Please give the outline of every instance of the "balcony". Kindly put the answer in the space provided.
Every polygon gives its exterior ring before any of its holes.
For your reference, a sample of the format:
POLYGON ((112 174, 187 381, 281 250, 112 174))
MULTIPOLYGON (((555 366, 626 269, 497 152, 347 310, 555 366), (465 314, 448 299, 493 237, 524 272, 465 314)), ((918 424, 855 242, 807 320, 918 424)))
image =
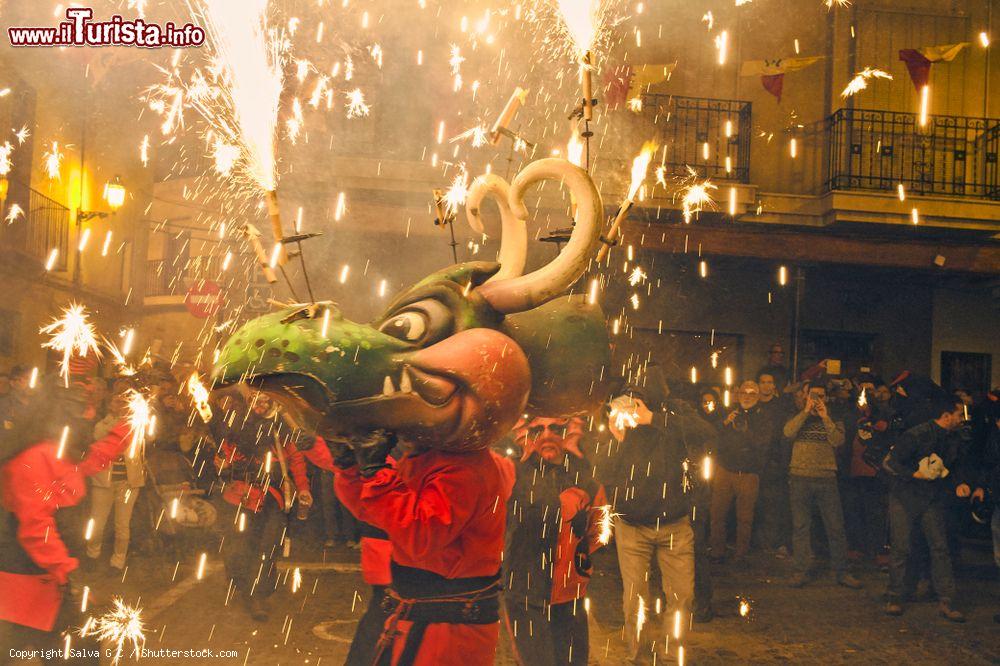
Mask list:
POLYGON ((10 207, 16 204, 24 208, 24 215, 10 223, 0 220, 0 246, 44 263, 53 249, 59 251, 52 271, 63 271, 67 269, 70 223, 70 209, 24 184, 13 181, 10 184, 4 215, 9 214, 10 207))
POLYGON ((954 116, 931 115, 923 128, 916 114, 877 110, 841 109, 829 118, 830 153, 828 190, 850 190, 895 191, 901 183, 908 193, 929 196, 953 196, 1000 201, 1000 174, 997 157, 1000 146, 1000 120, 954 116))
POLYGON ((642 117, 652 120, 655 130, 653 138, 665 151, 665 159, 661 162, 659 153, 653 163, 665 166, 667 175, 686 175, 689 166, 703 178, 734 180, 744 184, 749 182, 750 171, 751 113, 751 102, 647 93, 642 96, 642 117))

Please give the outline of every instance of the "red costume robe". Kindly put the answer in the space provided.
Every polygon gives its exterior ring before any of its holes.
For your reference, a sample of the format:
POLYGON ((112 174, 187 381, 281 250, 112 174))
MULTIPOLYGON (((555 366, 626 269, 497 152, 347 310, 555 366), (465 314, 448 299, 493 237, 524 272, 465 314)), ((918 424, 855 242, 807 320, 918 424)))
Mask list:
MULTIPOLYGON (((114 459, 123 453, 131 441, 128 424, 120 423, 101 439, 91 445, 82 461, 77 463, 58 456, 59 443, 49 440, 40 442, 21 451, 0 468, 0 504, 16 521, 16 544, 4 544, 9 547, 18 548, 30 558, 25 567, 17 567, 13 557, 4 557, 0 565, 0 619, 45 631, 51 631, 63 599, 63 587, 67 582, 69 574, 78 567, 78 560, 71 556, 58 530, 55 517, 58 509, 78 504, 87 493, 86 478, 106 469, 114 459)), ((11 516, 1 516, 5 521, 11 516)))
MULTIPOLYGON (((370 479, 361 478, 356 467, 337 471, 336 487, 339 497, 358 518, 386 532, 392 545, 393 562, 404 567, 427 571, 447 579, 473 578, 495 576, 500 570, 506 515, 506 505, 514 480, 509 470, 488 450, 454 454, 432 450, 413 456, 404 456, 394 468, 382 469, 370 479)), ((468 666, 493 663, 499 631, 499 622, 488 624, 463 624, 433 623, 428 625, 416 656, 416 665, 445 665, 468 666)), ((393 645, 392 663, 397 664, 413 622, 399 621, 393 645)))

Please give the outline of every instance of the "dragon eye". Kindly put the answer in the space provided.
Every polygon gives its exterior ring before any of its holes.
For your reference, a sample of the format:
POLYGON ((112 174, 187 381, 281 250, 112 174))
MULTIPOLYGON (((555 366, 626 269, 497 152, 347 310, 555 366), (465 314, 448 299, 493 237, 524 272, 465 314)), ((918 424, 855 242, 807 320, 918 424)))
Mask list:
POLYGON ((416 342, 423 338, 427 330, 427 322, 426 315, 417 311, 406 311, 394 316, 381 325, 379 331, 406 342, 416 342))

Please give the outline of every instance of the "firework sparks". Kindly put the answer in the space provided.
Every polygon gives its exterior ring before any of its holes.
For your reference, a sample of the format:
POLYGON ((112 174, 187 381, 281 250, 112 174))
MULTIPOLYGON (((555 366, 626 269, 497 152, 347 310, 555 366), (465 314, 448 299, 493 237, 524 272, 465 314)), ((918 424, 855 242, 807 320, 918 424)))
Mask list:
POLYGON ((60 170, 64 154, 60 151, 58 142, 53 141, 50 149, 44 153, 43 157, 47 176, 52 180, 61 180, 60 170))
POLYGON ((458 210, 465 202, 467 198, 469 189, 469 180, 467 172, 463 166, 454 178, 449 188, 444 194, 442 198, 445 208, 446 215, 450 217, 456 214, 458 210))
POLYGON ((628 395, 622 395, 613 399, 610 404, 609 419, 613 424, 616 430, 622 431, 628 429, 635 428, 638 424, 638 406, 634 398, 628 395))
POLYGON ((9 225, 16 221, 19 217, 23 217, 24 212, 20 205, 14 202, 10 207, 7 215, 5 220, 9 225))
POLYGON ((646 177, 651 159, 657 148, 657 146, 654 142, 648 141, 643 144, 639 154, 633 160, 631 171, 631 180, 627 198, 630 202, 634 200, 646 177))
POLYGON ((149 162, 149 154, 150 140, 148 135, 144 135, 143 139, 140 145, 140 159, 143 167, 147 167, 149 162))
POLYGON ((276 159, 274 141, 283 82, 284 42, 278 33, 268 28, 266 18, 267 0, 214 0, 202 3, 199 11, 190 5, 196 18, 206 28, 208 41, 213 46, 212 71, 218 75, 218 95, 189 94, 193 105, 215 132, 240 148, 240 166, 244 176, 268 193, 276 189, 276 159))
POLYGON ((682 184, 679 193, 681 197, 683 215, 685 222, 689 223, 693 215, 699 213, 706 208, 715 209, 715 203, 710 192, 719 188, 708 180, 699 180, 695 171, 689 167, 688 169, 689 175, 682 184))
POLYGON ((636 266, 632 271, 629 277, 629 283, 631 286, 635 286, 646 280, 648 276, 640 266, 636 266))
POLYGON ((31 134, 30 130, 25 126, 21 126, 23 127, 14 134, 17 140, 19 145, 23 145, 30 136, 31 134))
POLYGON ((346 112, 347 118, 352 118, 368 116, 370 111, 370 106, 366 103, 364 93, 358 88, 345 93, 347 100, 346 112))
POLYGON ((135 458, 137 452, 143 449, 147 435, 152 433, 155 417, 147 397, 137 390, 131 388, 126 394, 126 413, 131 433, 132 440, 127 454, 130 459, 135 458))
POLYGON ((292 575, 292 591, 293 593, 297 592, 300 588, 302 583, 302 576, 301 571, 299 567, 294 567, 292 575))
POLYGON ((874 79, 885 79, 892 80, 892 75, 882 70, 868 67, 855 75, 842 92, 841 96, 845 98, 854 95, 868 87, 869 80, 874 79))
POLYGON ((866 392, 866 388, 862 388, 857 401, 857 405, 862 408, 863 408, 868 404, 866 392))
POLYGON ((753 603, 751 599, 744 597, 739 597, 738 602, 739 600, 738 610, 740 617, 750 620, 753 610, 753 603))
POLYGON ((197 372, 193 372, 187 382, 187 391, 194 402, 197 410, 204 423, 208 423, 212 417, 212 411, 209 402, 209 392, 201 380, 197 372))
POLYGON ((212 156, 216 172, 221 176, 226 177, 230 176, 234 168, 240 157, 240 149, 236 146, 227 143, 220 138, 216 138, 212 147, 212 156))
POLYGON ((469 129, 450 139, 451 143, 457 142, 463 140, 469 139, 473 148, 481 147, 487 144, 489 140, 489 132, 484 124, 479 124, 469 129))
POLYGON ((645 623, 647 614, 645 600, 640 594, 638 600, 638 605, 636 619, 636 639, 639 640, 645 623))
POLYGON ((114 656, 111 663, 117 663, 121 659, 126 643, 131 644, 133 654, 139 654, 145 641, 144 626, 141 615, 142 609, 125 604, 122 599, 115 597, 113 601, 113 606, 111 610, 96 619, 90 631, 100 642, 107 642, 114 646, 114 656))
POLYGON ((63 315, 48 325, 40 329, 40 333, 50 335, 50 339, 41 346, 62 353, 63 357, 60 363, 60 374, 68 388, 69 383, 70 367, 70 359, 75 354, 85 358, 91 351, 99 357, 100 353, 96 332, 83 306, 73 303, 67 308, 63 310, 63 315))
POLYGON ((613 522, 615 517, 619 515, 613 512, 611 505, 604 505, 597 508, 601 511, 601 516, 598 523, 599 527, 598 542, 603 545, 607 545, 611 540, 613 532, 613 522))

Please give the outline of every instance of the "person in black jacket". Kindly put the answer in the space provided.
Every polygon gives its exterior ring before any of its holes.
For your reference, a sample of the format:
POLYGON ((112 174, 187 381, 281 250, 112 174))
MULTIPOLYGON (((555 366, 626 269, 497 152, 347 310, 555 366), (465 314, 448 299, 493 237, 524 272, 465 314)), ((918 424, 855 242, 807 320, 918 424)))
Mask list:
POLYGON ((902 600, 912 592, 914 583, 907 574, 907 561, 911 553, 912 539, 918 529, 926 538, 930 551, 932 580, 939 599, 939 612, 946 620, 963 623, 966 617, 953 606, 956 591, 947 540, 944 513, 948 495, 952 493, 961 498, 982 497, 982 488, 973 489, 965 479, 972 478, 969 470, 962 468, 964 452, 958 431, 964 420, 963 404, 953 398, 941 398, 934 401, 932 411, 937 416, 908 430, 897 440, 883 466, 891 473, 889 506, 891 534, 890 584, 885 612, 890 615, 902 615, 902 600))
POLYGON ((736 548, 734 556, 738 561, 744 559, 749 550, 760 473, 767 458, 774 428, 769 418, 759 405, 759 387, 755 381, 744 381, 737 390, 738 405, 727 415, 721 425, 716 467, 712 484, 711 523, 711 550, 713 559, 722 560, 726 550, 726 521, 730 507, 735 499, 737 526, 736 548))
POLYGON ((682 614, 681 627, 688 626, 694 588, 695 547, 692 526, 692 495, 685 469, 690 460, 701 460, 704 452, 691 451, 686 444, 702 443, 714 437, 713 429, 695 416, 668 409, 638 388, 631 388, 612 401, 609 427, 619 446, 611 455, 611 468, 604 478, 616 517, 614 531, 623 584, 625 633, 630 660, 640 660, 641 641, 636 628, 639 607, 649 608, 649 579, 651 561, 655 558, 659 566, 668 610, 663 616, 664 625, 654 648, 666 655, 665 636, 672 635, 675 612, 682 614), (703 437, 695 436, 694 431, 703 431, 703 437))

